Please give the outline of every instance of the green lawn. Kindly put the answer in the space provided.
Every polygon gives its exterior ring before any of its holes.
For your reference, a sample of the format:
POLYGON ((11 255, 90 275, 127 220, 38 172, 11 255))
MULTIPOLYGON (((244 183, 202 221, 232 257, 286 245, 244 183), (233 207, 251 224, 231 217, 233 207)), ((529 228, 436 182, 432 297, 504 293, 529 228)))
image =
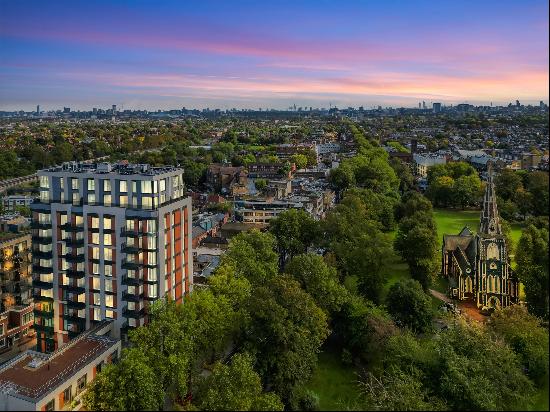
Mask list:
POLYGON ((328 350, 319 354, 319 361, 318 366, 312 378, 306 388, 316 393, 319 397, 319 405, 321 411, 332 411, 345 410, 356 404, 359 395, 358 391, 357 382, 358 378, 353 367, 345 365, 341 361, 338 353, 328 350))

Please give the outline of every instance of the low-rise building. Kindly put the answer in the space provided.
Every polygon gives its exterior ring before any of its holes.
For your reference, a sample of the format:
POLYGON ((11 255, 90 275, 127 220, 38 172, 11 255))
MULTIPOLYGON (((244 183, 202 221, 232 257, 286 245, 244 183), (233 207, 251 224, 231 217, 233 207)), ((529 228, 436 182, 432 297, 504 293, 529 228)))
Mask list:
POLYGON ((31 340, 35 334, 32 328, 34 319, 33 314, 33 307, 30 303, 29 305, 18 305, 12 306, 7 310, 0 314, 0 351, 3 351, 17 345, 22 341, 27 341, 31 340))
POLYGON ((9 211, 14 211, 17 206, 24 206, 29 207, 33 201, 33 197, 24 195, 9 195, 11 196, 6 196, 2 198, 2 204, 4 208, 9 211))
POLYGON ((108 336, 111 329, 112 322, 103 322, 49 354, 29 350, 19 355, 7 363, 0 367, 0 409, 7 411, 46 411, 79 409, 81 397, 89 383, 94 380, 97 374, 103 366, 119 358, 121 347, 120 340, 114 339, 108 336))
POLYGON ((427 177, 428 169, 430 167, 439 164, 446 164, 448 159, 444 156, 423 154, 413 153, 413 173, 418 177, 424 178, 427 177))

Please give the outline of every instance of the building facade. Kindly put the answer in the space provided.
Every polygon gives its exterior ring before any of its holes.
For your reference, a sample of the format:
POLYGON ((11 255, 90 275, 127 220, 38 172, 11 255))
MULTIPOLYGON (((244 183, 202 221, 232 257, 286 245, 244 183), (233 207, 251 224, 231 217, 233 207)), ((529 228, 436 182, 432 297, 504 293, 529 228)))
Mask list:
POLYGON ((469 300, 475 302, 478 308, 496 309, 506 307, 519 302, 519 281, 512 270, 508 253, 508 246, 501 225, 497 207, 495 190, 490 171, 483 202, 483 209, 481 214, 479 231, 476 236, 466 227, 457 235, 444 235, 442 251, 442 274, 449 278, 450 292, 451 296, 460 300, 469 300))
POLYGON ((125 337, 129 328, 140 326, 147 322, 147 309, 150 303, 160 297, 169 296, 178 303, 192 290, 191 199, 184 196, 183 169, 172 167, 152 167, 148 165, 114 164, 84 164, 73 162, 40 171, 40 199, 32 204, 33 278, 35 309, 35 328, 37 332, 37 350, 50 352, 104 319, 113 319, 114 337, 125 337))
POLYGON ((1 287, 0 312, 4 312, 14 306, 28 305, 32 304, 32 282, 31 259, 31 237, 30 233, 11 234, 11 233, 0 239, 0 281, 1 287))

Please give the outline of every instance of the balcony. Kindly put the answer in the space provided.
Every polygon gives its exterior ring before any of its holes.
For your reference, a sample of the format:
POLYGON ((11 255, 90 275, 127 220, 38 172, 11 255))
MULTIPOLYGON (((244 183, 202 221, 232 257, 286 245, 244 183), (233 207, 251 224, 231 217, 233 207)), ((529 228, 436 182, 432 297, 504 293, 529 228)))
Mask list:
POLYGON ((32 221, 30 226, 32 230, 33 229, 50 229, 52 228, 52 224, 51 221, 49 222, 32 221))
POLYGON ((37 249, 32 251, 33 256, 37 258, 50 259, 53 257, 53 251, 41 251, 37 249))
POLYGON ((41 310, 35 307, 34 309, 33 307, 33 312, 35 316, 36 317, 49 318, 53 318, 54 314, 54 310, 48 311, 41 310))
POLYGON ((139 247, 135 245, 128 245, 127 243, 123 243, 122 246, 122 252, 128 254, 134 254, 139 252, 139 247))
POLYGON ((80 270, 68 269, 66 272, 67 277, 74 279, 81 279, 85 277, 85 272, 84 270, 80 270))
POLYGON ((121 236, 124 237, 141 237, 145 234, 143 232, 139 232, 136 230, 122 229, 121 232, 121 236))
POLYGON ((80 263, 85 262, 85 256, 83 252, 80 254, 76 254, 68 253, 62 256, 67 260, 67 262, 74 263, 80 263))
POLYGON ((126 261, 122 263, 122 267, 123 269, 138 270, 140 267, 140 263, 138 262, 130 262, 126 261))
POLYGON ((124 285, 135 286, 139 286, 143 284, 144 282, 142 278, 135 277, 123 276, 122 279, 122 284, 124 285))
POLYGON ((127 306, 123 308, 123 312, 122 313, 124 317, 131 318, 139 319, 145 315, 145 308, 129 310, 127 306))
POLYGON ((33 234, 32 237, 32 243, 37 244, 35 243, 42 244, 52 244, 52 237, 51 235, 45 236, 41 236, 33 234))
POLYGON ((84 309, 86 306, 85 302, 74 301, 72 300, 68 300, 66 301, 66 305, 68 308, 75 309, 79 309, 77 310, 84 309))
POLYGON ((32 283, 33 287, 38 288, 44 290, 48 290, 53 288, 53 282, 50 282, 42 281, 39 279, 33 279, 32 283))
POLYGON ((53 326, 49 326, 37 324, 34 324, 33 327, 37 332, 44 332, 48 334, 53 334, 54 330, 54 328, 53 326))
POLYGON ((59 226, 62 229, 68 232, 83 232, 84 230, 84 225, 74 225, 70 223, 66 223, 59 226))
POLYGON ((86 318, 82 318, 77 315, 79 314, 73 313, 66 313, 62 315, 64 320, 70 321, 76 323, 80 326, 81 326, 85 325, 86 321, 86 318))
POLYGON ((134 302, 138 302, 143 299, 144 294, 142 292, 138 294, 131 294, 127 292, 123 292, 122 297, 123 300, 128 301, 134 302))
POLYGON ((33 263, 33 273, 42 274, 51 274, 53 273, 53 269, 50 265, 49 267, 43 266, 36 264, 33 263))
POLYGON ((63 240, 68 246, 75 247, 79 247, 84 245, 84 242, 85 244, 84 238, 78 239, 72 239, 74 238, 70 236, 63 239, 63 240))
POLYGON ((85 292, 85 287, 83 286, 72 285, 68 284, 70 285, 60 285, 60 286, 62 289, 72 293, 81 294, 85 292))
POLYGON ((35 292, 33 295, 33 298, 34 302, 52 302, 54 301, 53 297, 44 296, 39 294, 35 292))

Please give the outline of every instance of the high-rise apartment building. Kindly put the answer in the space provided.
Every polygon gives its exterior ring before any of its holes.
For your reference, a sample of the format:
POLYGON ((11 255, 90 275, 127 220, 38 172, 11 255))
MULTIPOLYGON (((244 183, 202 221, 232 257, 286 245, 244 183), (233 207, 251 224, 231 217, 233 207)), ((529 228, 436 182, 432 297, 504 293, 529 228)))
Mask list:
POLYGON ((33 212, 33 249, 35 316, 38 350, 50 351, 104 319, 112 319, 114 323, 114 334, 124 339, 129 328, 140 326, 147 322, 147 309, 150 302, 167 295, 179 303, 192 289, 192 232, 191 199, 184 194, 183 169, 174 167, 152 167, 148 165, 114 164, 84 164, 72 162, 38 172, 40 183, 40 200, 30 205, 33 212))

